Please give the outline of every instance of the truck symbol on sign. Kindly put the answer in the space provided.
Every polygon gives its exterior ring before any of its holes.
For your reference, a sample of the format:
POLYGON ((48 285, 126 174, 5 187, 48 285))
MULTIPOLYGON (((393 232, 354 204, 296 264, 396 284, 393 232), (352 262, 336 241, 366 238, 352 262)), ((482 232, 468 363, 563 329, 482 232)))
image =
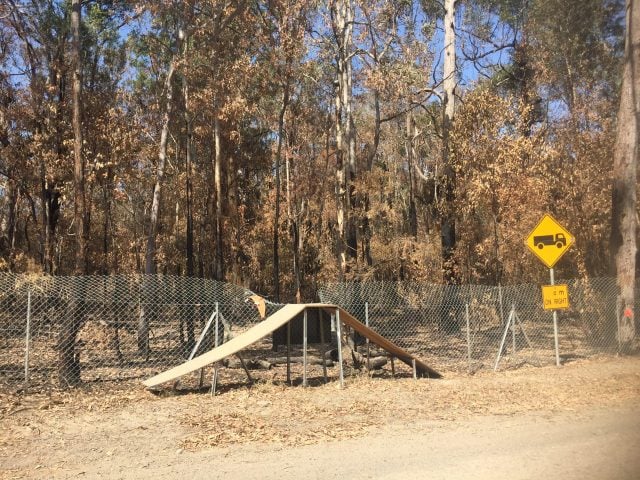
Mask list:
POLYGON ((536 245, 538 249, 542 249, 546 246, 550 246, 554 245, 558 248, 563 248, 561 247, 566 246, 567 242, 565 235, 562 233, 558 233, 554 235, 548 235, 534 236, 533 241, 534 245, 536 245))

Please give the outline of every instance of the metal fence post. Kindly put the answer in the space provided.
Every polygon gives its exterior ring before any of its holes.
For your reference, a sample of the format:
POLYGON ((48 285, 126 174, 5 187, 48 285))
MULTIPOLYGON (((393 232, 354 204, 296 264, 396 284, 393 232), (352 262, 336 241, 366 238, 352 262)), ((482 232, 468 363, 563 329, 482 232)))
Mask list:
POLYGON ((512 305, 513 317, 511 320, 512 343, 512 354, 515 356, 517 353, 516 331, 516 312, 515 303, 512 305))
POLYGON ((26 321, 25 344, 25 356, 24 367, 25 385, 27 385, 29 381, 29 367, 30 345, 30 340, 31 318, 31 292, 29 289, 27 297, 27 312, 26 321))
POLYGON ((343 365, 342 350, 341 327, 340 312, 337 308, 335 312, 336 320, 336 331, 338 339, 338 350, 339 374, 340 388, 344 388, 344 380, 343 365))
POLYGON ((620 353, 622 348, 621 342, 620 321, 620 315, 622 307, 622 300, 620 295, 616 295, 616 300, 615 312, 616 318, 616 325, 617 329, 616 334, 618 346, 618 353, 620 353))
POLYGON ((504 318, 503 301, 502 288, 501 283, 498 283, 498 296, 499 300, 500 316, 501 325, 504 325, 504 318))
POLYGON ((218 348, 219 344, 219 303, 215 301, 215 326, 214 347, 218 348))
MULTIPOLYGON (((219 345, 219 302, 216 301, 214 313, 215 317, 214 330, 215 328, 214 339, 214 348, 217 348, 219 345)), ((216 389, 218 377, 218 361, 213 366, 212 381, 210 394, 213 396, 216 394, 216 389)))
POLYGON ((303 386, 306 387, 307 385, 307 358, 308 336, 308 318, 307 309, 305 309, 303 313, 303 386))
POLYGON ((469 305, 467 302, 465 305, 466 331, 467 351, 468 369, 471 373, 471 345, 470 326, 469 305))
MULTIPOLYGON (((367 372, 370 372, 370 341, 368 337, 366 338, 367 358, 367 372)), ((368 329, 369 327, 369 303, 365 301, 365 324, 368 329)))
POLYGON ((211 326, 214 316, 216 316, 216 312, 214 311, 209 318, 200 335, 197 341, 188 358, 189 361, 193 359, 203 341, 211 326))

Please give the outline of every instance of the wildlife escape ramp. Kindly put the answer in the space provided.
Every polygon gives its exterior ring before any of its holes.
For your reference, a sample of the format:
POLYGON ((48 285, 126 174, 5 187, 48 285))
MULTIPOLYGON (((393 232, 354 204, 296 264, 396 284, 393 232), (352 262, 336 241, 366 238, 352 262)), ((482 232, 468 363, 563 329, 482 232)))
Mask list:
POLYGON ((345 310, 335 305, 327 304, 289 304, 284 307, 247 331, 212 350, 146 380, 142 383, 148 388, 157 386, 167 382, 175 380, 182 376, 205 367, 237 353, 255 343, 291 321, 307 309, 320 309, 336 313, 341 323, 351 328, 374 344, 388 352, 392 356, 415 368, 416 374, 423 377, 436 378, 441 378, 441 374, 436 371, 419 359, 391 342, 363 324, 345 310))

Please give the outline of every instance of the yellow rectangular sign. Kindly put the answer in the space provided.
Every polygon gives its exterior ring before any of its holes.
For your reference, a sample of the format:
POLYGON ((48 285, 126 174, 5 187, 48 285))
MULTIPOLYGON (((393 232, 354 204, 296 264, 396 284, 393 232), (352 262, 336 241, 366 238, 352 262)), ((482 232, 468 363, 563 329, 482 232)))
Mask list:
POLYGON ((569 308, 568 286, 565 284, 559 284, 557 285, 547 285, 542 287, 543 308, 546 310, 565 309, 569 308))

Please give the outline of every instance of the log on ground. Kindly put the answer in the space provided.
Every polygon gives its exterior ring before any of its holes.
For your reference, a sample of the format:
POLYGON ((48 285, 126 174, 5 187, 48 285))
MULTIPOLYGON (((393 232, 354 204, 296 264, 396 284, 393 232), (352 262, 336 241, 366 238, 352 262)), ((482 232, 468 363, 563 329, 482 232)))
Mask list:
MULTIPOLYGON (((307 365, 322 365, 322 358, 314 356, 307 356, 307 365)), ((285 364, 287 363, 287 357, 277 357, 271 359, 271 362, 276 365, 285 364)), ((304 363, 304 358, 301 356, 290 356, 290 363, 304 363)), ((333 367, 333 361, 328 359, 325 362, 327 367, 333 367)))
MULTIPOLYGON (((273 367, 273 363, 260 359, 246 359, 244 361, 247 369, 252 370, 268 370, 273 367)), ((241 361, 237 358, 225 358, 222 362, 223 365, 228 368, 243 368, 241 361)))

